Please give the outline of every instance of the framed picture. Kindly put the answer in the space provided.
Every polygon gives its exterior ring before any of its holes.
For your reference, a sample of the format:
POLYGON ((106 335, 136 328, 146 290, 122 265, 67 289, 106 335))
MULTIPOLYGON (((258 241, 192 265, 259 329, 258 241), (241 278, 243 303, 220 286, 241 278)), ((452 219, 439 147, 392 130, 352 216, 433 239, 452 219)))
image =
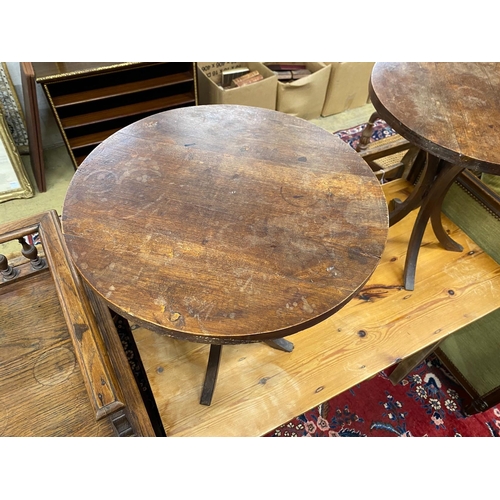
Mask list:
POLYGON ((0 202, 18 198, 30 198, 34 195, 33 190, 18 151, 11 134, 3 113, 0 108, 0 202))
POLYGON ((11 77, 11 70, 18 70, 18 63, 10 63, 0 62, 0 105, 12 137, 20 154, 29 154, 29 144, 26 123, 23 110, 16 91, 14 83, 11 77))

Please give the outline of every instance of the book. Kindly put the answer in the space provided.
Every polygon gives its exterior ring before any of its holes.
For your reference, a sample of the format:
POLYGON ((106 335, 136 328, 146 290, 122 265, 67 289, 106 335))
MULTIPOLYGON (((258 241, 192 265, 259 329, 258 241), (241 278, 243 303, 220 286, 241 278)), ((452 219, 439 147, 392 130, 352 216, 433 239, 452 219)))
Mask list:
POLYGON ((245 67, 241 67, 239 68, 235 68, 222 71, 221 79, 221 83, 222 87, 227 87, 231 85, 234 78, 240 77, 244 75, 249 73, 249 68, 245 67))
POLYGON ((248 73, 242 76, 233 79, 233 85, 240 87, 248 83, 254 83, 255 81, 259 81, 263 79, 263 76, 256 70, 253 71, 248 73))
POLYGON ((237 87, 242 87, 246 85, 260 81, 264 79, 264 77, 260 74, 256 74, 258 75, 253 76, 250 78, 246 78, 238 82, 235 81, 237 80, 233 80, 233 83, 235 83, 237 87))
POLYGON ((312 74, 310 70, 306 69, 300 69, 298 70, 292 70, 291 72, 293 81, 294 80, 296 80, 312 74))
POLYGON ((272 71, 277 75, 279 82, 291 82, 312 74, 310 70, 306 69, 297 69, 299 70, 283 71, 272 71))
POLYGON ((287 80, 291 80, 292 78, 292 71, 274 71, 274 72, 277 76, 279 81, 287 80))
POLYGON ((290 71, 306 69, 306 66, 301 64, 294 64, 280 63, 272 64, 266 64, 266 66, 272 71, 290 71))

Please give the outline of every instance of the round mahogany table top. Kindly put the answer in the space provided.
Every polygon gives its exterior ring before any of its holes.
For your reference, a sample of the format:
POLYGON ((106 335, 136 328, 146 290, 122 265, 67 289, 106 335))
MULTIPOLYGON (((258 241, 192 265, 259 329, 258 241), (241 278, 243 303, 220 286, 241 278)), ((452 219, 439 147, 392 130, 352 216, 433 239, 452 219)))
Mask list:
POLYGON ((155 331, 188 340, 211 343, 242 343, 284 337, 321 321, 345 305, 366 282, 379 262, 388 233, 388 211, 382 189, 373 172, 355 151, 332 134, 300 118, 265 109, 232 105, 210 105, 181 108, 156 114, 133 123, 112 135, 91 152, 74 174, 65 199, 62 214, 62 231, 75 265, 88 284, 101 295, 113 310, 155 331))
POLYGON ((500 63, 450 63, 384 62, 376 63, 372 71, 370 86, 370 94, 372 102, 381 117, 400 134, 414 144, 436 156, 453 164, 500 175, 500 80, 500 63))

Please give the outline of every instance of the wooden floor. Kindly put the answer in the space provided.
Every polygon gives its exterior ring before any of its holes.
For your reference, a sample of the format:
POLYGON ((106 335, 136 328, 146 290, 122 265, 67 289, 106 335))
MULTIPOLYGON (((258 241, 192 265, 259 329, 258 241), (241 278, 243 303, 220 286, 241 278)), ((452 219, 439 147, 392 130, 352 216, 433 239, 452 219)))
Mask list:
MULTIPOLYGON (((469 238, 445 217, 444 224, 453 238, 465 247, 462 253, 449 252, 441 248, 429 225, 424 236, 417 267, 415 291, 410 292, 402 289, 402 275, 407 244, 416 211, 390 228, 388 241, 380 264, 360 294, 343 309, 322 323, 288 338, 296 345, 292 353, 281 352, 263 344, 251 344, 223 347, 218 381, 211 406, 201 406, 199 402, 209 350, 207 345, 179 341, 139 328, 133 331, 168 436, 261 436, 279 425, 376 374, 400 360, 448 335, 496 308, 500 291, 500 267, 469 238)), ((398 197, 402 199, 409 193, 405 181, 397 181, 383 186, 388 198, 398 197)))

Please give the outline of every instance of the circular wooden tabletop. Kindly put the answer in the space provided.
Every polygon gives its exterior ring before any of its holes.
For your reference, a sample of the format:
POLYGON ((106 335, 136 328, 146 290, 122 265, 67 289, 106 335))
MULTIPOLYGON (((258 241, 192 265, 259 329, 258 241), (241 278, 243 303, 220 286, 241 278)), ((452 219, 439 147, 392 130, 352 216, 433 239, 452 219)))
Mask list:
POLYGON ((78 168, 66 194, 62 215, 63 234, 74 263, 87 282, 104 298, 112 309, 155 331, 198 342, 219 343, 241 343, 283 337, 321 321, 345 305, 370 277, 381 257, 388 231, 388 212, 382 189, 373 172, 355 151, 332 134, 304 120, 275 111, 244 106, 212 105, 176 109, 147 117, 115 133, 98 146, 78 168))
POLYGON ((372 73, 370 85, 370 94, 372 102, 382 118, 406 139, 437 157, 457 165, 492 173, 500 174, 500 80, 500 63, 411 63, 401 62, 391 63, 375 63, 372 73))

